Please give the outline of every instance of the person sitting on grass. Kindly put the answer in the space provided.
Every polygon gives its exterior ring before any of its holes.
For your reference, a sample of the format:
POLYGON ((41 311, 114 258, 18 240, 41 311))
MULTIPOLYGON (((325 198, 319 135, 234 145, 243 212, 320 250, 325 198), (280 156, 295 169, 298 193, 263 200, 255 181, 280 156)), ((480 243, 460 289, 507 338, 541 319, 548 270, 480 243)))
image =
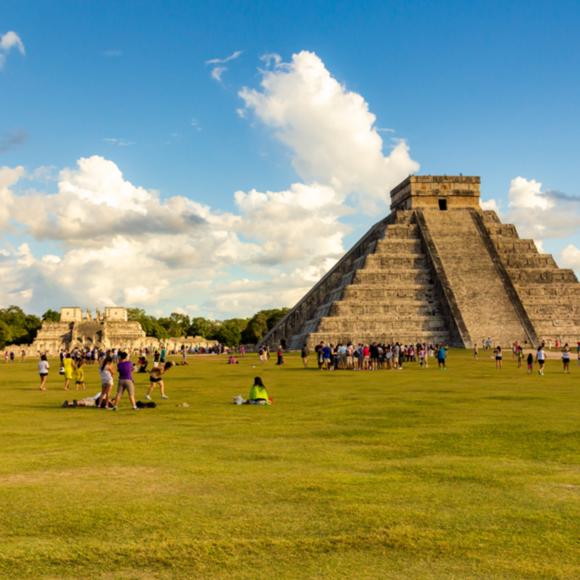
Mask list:
POLYGON ((271 404, 271 400, 260 376, 255 377, 253 385, 250 390, 248 399, 245 404, 262 405, 267 405, 271 404))
POLYGON ((167 370, 168 370, 173 366, 172 362, 168 361, 161 367, 155 367, 151 370, 150 375, 150 385, 148 391, 145 398, 149 401, 151 400, 151 395, 156 385, 159 385, 162 400, 163 399, 168 399, 168 397, 165 393, 165 389, 164 385, 163 376, 167 370))

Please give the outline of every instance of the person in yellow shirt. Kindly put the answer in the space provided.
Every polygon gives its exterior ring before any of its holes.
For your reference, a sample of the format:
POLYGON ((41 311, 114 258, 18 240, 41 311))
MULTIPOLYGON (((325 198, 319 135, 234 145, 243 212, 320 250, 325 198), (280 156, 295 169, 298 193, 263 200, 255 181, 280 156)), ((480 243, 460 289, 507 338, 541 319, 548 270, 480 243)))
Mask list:
POLYGON ((85 390, 86 388, 85 383, 85 379, 84 364, 82 359, 78 359, 78 360, 75 364, 75 372, 76 390, 85 390))
POLYGON ((250 390, 247 403, 257 405, 267 405, 271 404, 271 400, 261 378, 262 377, 255 377, 253 385, 250 390))
POLYGON ((70 383, 73 378, 74 370, 74 364, 70 353, 67 353, 63 361, 63 368, 65 380, 64 385, 64 389, 65 391, 69 390, 70 383))

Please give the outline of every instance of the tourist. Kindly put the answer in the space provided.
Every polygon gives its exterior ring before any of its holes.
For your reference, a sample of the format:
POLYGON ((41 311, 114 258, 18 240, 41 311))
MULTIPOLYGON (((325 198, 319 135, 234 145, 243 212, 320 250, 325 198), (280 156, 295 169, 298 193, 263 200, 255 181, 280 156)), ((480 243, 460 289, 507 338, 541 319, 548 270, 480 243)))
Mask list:
POLYGON ((75 373, 76 389, 77 391, 86 389, 85 382, 85 374, 83 366, 84 366, 83 358, 80 358, 74 363, 75 373))
POLYGON ((143 355, 141 355, 138 359, 138 368, 137 372, 143 374, 147 372, 148 368, 148 362, 147 358, 143 355))
POLYGON ((173 366, 171 362, 167 362, 161 367, 154 367, 151 371, 149 381, 150 379, 150 385, 148 391, 146 395, 146 399, 150 401, 151 399, 151 395, 155 387, 155 386, 159 386, 162 399, 169 399, 165 392, 165 386, 163 378, 163 375, 173 366))
POLYGON ((255 377, 253 385, 250 390, 248 398, 247 404, 258 405, 267 405, 271 404, 271 400, 260 376, 255 377))
POLYGON ((118 377, 118 386, 116 396, 112 408, 117 409, 123 393, 127 391, 130 402, 132 406, 133 410, 137 410, 135 398, 135 388, 132 374, 133 370, 133 363, 129 360, 127 360, 128 356, 126 352, 119 352, 118 357, 119 361, 117 365, 118 377))
POLYGON ((46 384, 48 375, 49 365, 46 354, 42 354, 39 361, 38 365, 38 369, 40 377, 40 390, 45 392, 46 388, 46 384))
POLYGON ((533 366, 534 358, 532 353, 530 352, 527 357, 527 373, 530 374, 533 372, 533 366))
POLYGON ((331 368, 332 354, 332 345, 329 345, 325 344, 322 349, 323 366, 326 370, 330 370, 331 368))
POLYGON ((439 350, 438 348, 437 354, 438 368, 441 370, 445 370, 447 369, 446 365, 446 361, 447 351, 444 345, 440 345, 439 350))
POLYGON ((158 350, 157 349, 154 351, 153 360, 153 367, 155 368, 159 366, 160 358, 160 354, 158 350))
POLYGON ((476 360, 478 360, 478 346, 476 342, 475 341, 473 348, 473 358, 476 360))
POLYGON ((497 345, 495 349, 495 368, 497 369, 501 369, 502 367, 502 361, 503 357, 502 350, 500 345, 497 345))
POLYGON ((307 368, 308 364, 308 355, 309 353, 308 348, 306 344, 304 344, 301 350, 301 356, 304 368, 307 368))
POLYGON ((521 368, 523 362, 524 354, 523 349, 521 345, 518 345, 517 352, 517 356, 518 368, 521 368))
POLYGON ((69 390, 70 384, 73 378, 74 372, 74 364, 70 353, 67 352, 64 357, 62 364, 63 372, 65 378, 64 387, 65 391, 69 390))
POLYGON ((101 392, 100 392, 91 397, 86 397, 82 399, 78 400, 75 399, 71 401, 65 400, 62 405, 63 408, 72 407, 101 407, 101 392))
POLYGON ((187 357, 187 350, 185 346, 186 345, 182 345, 181 350, 181 355, 182 359, 181 364, 184 366, 188 366, 187 357))
POLYGON ((402 345, 399 349, 398 369, 399 370, 403 370, 403 365, 405 357, 405 349, 402 345))
POLYGON ((420 345, 418 351, 418 355, 420 368, 423 368, 425 364, 426 352, 424 346, 425 345, 420 345))
POLYGON ((567 342, 562 349, 562 354, 563 372, 565 373, 569 373, 570 371, 570 350, 568 344, 567 342))
POLYGON ((106 408, 107 408, 114 381, 113 374, 114 370, 113 363, 113 359, 110 355, 106 355, 99 367, 99 373, 101 381, 101 393, 100 406, 106 408))
POLYGON ((544 375, 544 368, 546 355, 545 354, 544 347, 544 343, 543 343, 537 348, 536 359, 539 367, 538 374, 542 376, 544 375))
POLYGON ((277 360, 276 365, 280 366, 284 364, 283 352, 282 347, 283 346, 279 345, 277 351, 277 360))

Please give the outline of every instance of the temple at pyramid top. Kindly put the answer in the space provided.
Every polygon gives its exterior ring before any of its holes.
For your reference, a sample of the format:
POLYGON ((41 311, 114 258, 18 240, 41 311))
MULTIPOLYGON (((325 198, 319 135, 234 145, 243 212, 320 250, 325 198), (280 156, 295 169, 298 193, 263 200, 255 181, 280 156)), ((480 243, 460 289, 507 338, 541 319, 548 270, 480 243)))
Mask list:
POLYGON ((490 338, 497 344, 508 348, 514 341, 534 347, 542 342, 575 345, 580 338, 580 286, 573 271, 559 268, 551 255, 540 253, 532 240, 519 238, 515 226, 502 223, 496 212, 480 208, 480 178, 475 176, 428 176, 409 176, 391 191, 391 213, 373 226, 303 297, 263 340, 266 344, 291 348, 312 347, 322 341, 333 344, 385 342, 413 343, 418 342, 443 343, 467 347, 490 338))
POLYGON ((442 210, 464 208, 479 208, 480 186, 480 177, 476 176, 410 176, 402 182, 391 191, 391 210, 400 210, 421 208, 442 210))

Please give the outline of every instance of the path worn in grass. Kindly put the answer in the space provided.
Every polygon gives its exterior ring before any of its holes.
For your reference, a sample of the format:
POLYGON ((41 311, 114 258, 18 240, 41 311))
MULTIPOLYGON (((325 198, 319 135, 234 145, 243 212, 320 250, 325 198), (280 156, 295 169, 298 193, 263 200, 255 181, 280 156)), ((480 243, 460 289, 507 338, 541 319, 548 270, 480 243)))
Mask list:
MULTIPOLYGON (((580 368, 565 377, 557 362, 549 362, 546 377, 529 376, 508 360, 500 373, 487 355, 474 362, 466 351, 452 351, 447 373, 410 365, 403 371, 321 373, 315 369, 302 370, 296 357, 289 357, 285 368, 258 364, 254 355, 231 367, 220 357, 192 357, 190 366, 174 368, 166 378, 171 399, 154 410, 130 411, 127 401, 119 412, 58 408, 64 397, 59 378, 52 372, 47 393, 38 392, 35 362, 0 365, 0 574, 6 577, 74 577, 133 578, 172 577, 383 577, 495 577, 580 577, 580 368), (262 375, 276 403, 271 408, 237 407, 230 404, 233 394, 246 394, 254 374, 262 375)), ((88 369, 89 394, 97 391, 96 368, 88 369)), ((140 378, 138 391, 143 399, 145 378, 140 378)))

